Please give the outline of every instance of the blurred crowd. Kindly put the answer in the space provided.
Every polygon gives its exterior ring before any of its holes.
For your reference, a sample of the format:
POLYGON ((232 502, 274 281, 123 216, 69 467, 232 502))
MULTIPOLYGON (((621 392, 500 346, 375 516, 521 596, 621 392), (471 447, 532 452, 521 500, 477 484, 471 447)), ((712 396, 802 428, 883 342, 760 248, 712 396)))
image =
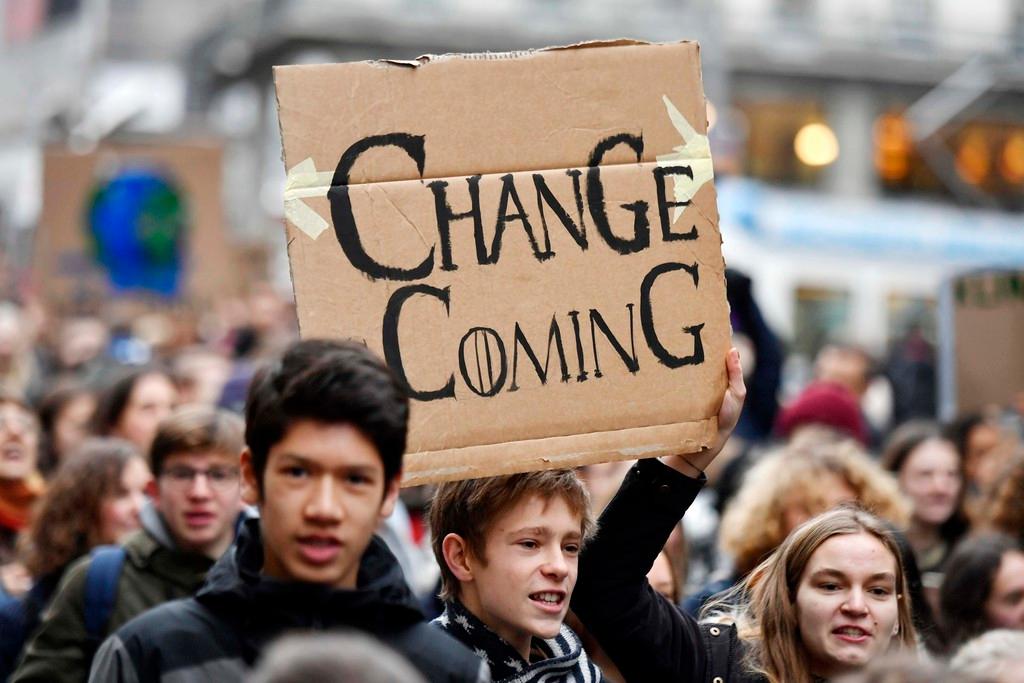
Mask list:
MULTIPOLYGON (((0 564, 3 568, 1 587, 15 593, 24 589, 29 579, 18 560, 18 537, 31 525, 34 511, 63 463, 91 437, 108 437, 126 441, 140 456, 147 456, 158 425, 179 405, 217 406, 240 413, 252 373, 262 360, 280 351, 298 335, 291 303, 267 285, 256 284, 247 297, 220 302, 212 312, 198 313, 190 307, 150 307, 138 302, 113 301, 90 312, 58 315, 36 302, 0 301, 0 440, 0 564)), ((118 539, 123 531, 113 521, 110 533, 87 533, 107 544, 118 539)), ((136 494, 121 516, 129 520, 138 513, 140 485, 134 487, 136 494)), ((105 501, 92 501, 99 511, 105 501)), ((74 556, 62 558, 64 565, 74 556)))
MULTIPOLYGON (((857 501, 899 532, 920 649, 929 665, 882 660, 864 681, 1024 680, 1024 646, 1010 630, 1024 630, 1024 389, 1008 386, 1006 401, 943 423, 936 419, 934 353, 926 340, 913 332, 882 359, 848 343, 828 343, 813 361, 813 379, 790 396, 783 389, 785 349, 760 316, 747 278, 730 272, 729 291, 735 340, 742 355, 748 394, 736 433, 707 471, 708 484, 670 538, 648 577, 653 587, 682 609, 700 618, 714 597, 737 585, 800 524, 846 501, 857 501), (991 678, 969 678, 977 671, 991 678)), ((0 302, 0 601, 20 601, 26 634, 1 664, 0 677, 12 675, 69 566, 98 546, 121 543, 143 526, 144 510, 154 496, 152 451, 159 426, 185 405, 241 413, 252 372, 298 337, 292 305, 268 286, 256 285, 246 298, 226 301, 205 313, 186 308, 149 309, 113 300, 90 314, 58 315, 33 302, 0 302)), ((436 598, 440 574, 425 523, 430 490, 405 489, 396 511, 379 530, 429 614, 439 615, 444 607, 436 598)), ((579 470, 597 514, 610 500, 632 463, 592 465, 579 470)), ((581 625, 575 624, 588 651, 612 682, 618 679, 615 667, 581 625)), ((170 475, 193 483, 197 474, 186 469, 170 475)), ((300 658, 329 648, 313 642, 300 658)), ((275 653, 289 662, 291 642, 275 653)), ((213 486, 217 471, 207 470, 205 479, 213 486)))

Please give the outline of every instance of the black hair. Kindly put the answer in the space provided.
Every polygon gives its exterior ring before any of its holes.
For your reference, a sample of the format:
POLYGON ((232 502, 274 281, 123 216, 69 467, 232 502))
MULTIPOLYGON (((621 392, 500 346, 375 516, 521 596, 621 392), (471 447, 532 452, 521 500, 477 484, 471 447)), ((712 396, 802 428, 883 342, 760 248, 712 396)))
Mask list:
POLYGON ((354 342, 315 339, 296 342, 286 349, 279 361, 260 370, 250 386, 245 407, 245 441, 251 452, 252 466, 261 489, 270 449, 283 439, 289 428, 297 421, 306 419, 324 423, 344 423, 353 425, 373 443, 381 459, 386 480, 390 481, 401 473, 403 455, 406 445, 409 408, 408 397, 388 367, 364 346, 354 342))
POLYGON ((60 383, 48 392, 39 400, 37 410, 40 425, 42 441, 38 467, 43 474, 48 476, 56 470, 60 460, 66 453, 59 453, 57 449, 55 432, 57 420, 68 405, 83 396, 95 397, 94 391, 85 384, 73 382, 60 383))
POLYGON ((946 438, 953 442, 962 458, 966 458, 968 445, 972 432, 979 426, 989 424, 989 419, 982 413, 978 412, 974 412, 959 416, 954 421, 947 425, 944 431, 946 438))
POLYGON ((931 607, 925 596, 922 576, 912 547, 904 533, 888 521, 882 520, 890 529, 900 553, 900 558, 903 564, 909 600, 915 629, 928 651, 934 654, 941 654, 946 648, 944 635, 936 620, 931 607))
POLYGON ((989 533, 982 535, 969 537, 956 546, 946 565, 944 578, 939 593, 939 602, 945 634, 951 653, 964 643, 990 629, 984 606, 991 593, 995 578, 1004 555, 1013 551, 1022 551, 1020 544, 1012 537, 1002 534, 989 533))
POLYGON ((156 366, 146 366, 125 371, 120 374, 109 384, 99 391, 96 397, 96 405, 92 420, 92 432, 99 436, 110 436, 117 426, 136 386, 141 378, 154 374, 166 376, 169 381, 174 382, 173 376, 165 370, 156 366))

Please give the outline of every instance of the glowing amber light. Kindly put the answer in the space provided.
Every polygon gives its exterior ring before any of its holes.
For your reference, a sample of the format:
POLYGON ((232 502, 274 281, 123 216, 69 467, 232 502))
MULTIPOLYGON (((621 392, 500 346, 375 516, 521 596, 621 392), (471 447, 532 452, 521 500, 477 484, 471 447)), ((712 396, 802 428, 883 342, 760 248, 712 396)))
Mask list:
POLYGON ((984 181, 989 172, 991 161, 990 153, 984 135, 977 131, 971 131, 964 136, 957 149, 956 156, 956 167, 958 172, 963 179, 972 184, 979 184, 984 181))
POLYGON ((882 179, 890 182, 903 180, 909 173, 910 166, 909 161, 911 146, 909 127, 903 117, 895 114, 884 114, 877 119, 874 132, 875 142, 875 152, 874 159, 876 168, 882 179))
POLYGON ((822 123, 810 123, 802 127, 797 133, 794 139, 794 150, 798 159, 806 165, 817 167, 829 165, 835 161, 839 154, 839 146, 836 136, 828 126, 822 123))
POLYGON ((1024 132, 1015 132, 1005 141, 1000 158, 1000 170, 1003 177, 1010 183, 1024 183, 1024 132))

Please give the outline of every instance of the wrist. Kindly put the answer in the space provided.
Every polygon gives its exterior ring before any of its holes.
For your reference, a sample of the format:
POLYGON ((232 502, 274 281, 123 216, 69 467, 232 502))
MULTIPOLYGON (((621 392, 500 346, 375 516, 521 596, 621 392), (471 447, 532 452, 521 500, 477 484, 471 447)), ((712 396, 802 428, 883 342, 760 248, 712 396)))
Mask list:
POLYGON ((701 477, 703 473, 703 469, 691 461, 690 457, 697 454, 689 454, 683 455, 679 455, 667 456, 660 458, 664 464, 686 476, 697 479, 701 477))

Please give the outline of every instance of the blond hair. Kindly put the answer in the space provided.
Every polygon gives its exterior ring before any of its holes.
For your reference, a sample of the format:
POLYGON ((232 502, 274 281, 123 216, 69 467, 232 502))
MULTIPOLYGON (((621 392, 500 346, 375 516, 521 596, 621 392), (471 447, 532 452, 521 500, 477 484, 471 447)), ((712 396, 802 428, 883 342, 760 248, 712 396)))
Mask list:
POLYGON ((742 486, 726 510, 720 528, 721 547, 734 561, 737 574, 743 576, 752 569, 786 537, 785 509, 794 505, 802 505, 811 517, 828 509, 821 485, 821 479, 830 474, 838 477, 854 492, 856 501, 867 510, 901 528, 907 524, 910 514, 910 506, 903 497, 893 476, 878 465, 852 440, 830 441, 819 439, 795 443, 765 456, 746 473, 742 486))
POLYGON ((795 602, 800 582, 814 552, 826 541, 835 536, 867 533, 879 540, 892 555, 896 568, 895 587, 898 604, 896 641, 902 649, 912 649, 916 644, 908 586, 898 545, 893 532, 886 522, 855 504, 847 503, 814 518, 796 528, 771 555, 759 564, 742 583, 725 596, 710 604, 704 611, 722 617, 721 608, 740 597, 740 607, 732 609, 726 608, 728 620, 735 622, 738 636, 748 645, 745 663, 748 669, 765 677, 769 683, 813 683, 807 653, 802 643, 795 602))

